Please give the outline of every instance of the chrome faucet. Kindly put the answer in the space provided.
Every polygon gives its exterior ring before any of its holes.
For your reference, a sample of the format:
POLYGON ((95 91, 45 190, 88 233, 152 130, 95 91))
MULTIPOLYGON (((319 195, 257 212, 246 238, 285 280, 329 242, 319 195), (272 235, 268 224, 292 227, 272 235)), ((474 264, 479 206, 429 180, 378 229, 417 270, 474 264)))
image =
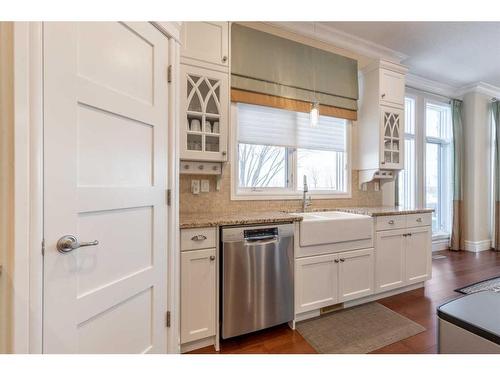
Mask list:
POLYGON ((311 197, 307 197, 308 188, 307 181, 307 177, 305 174, 303 177, 303 192, 302 207, 302 211, 305 212, 306 212, 306 208, 312 204, 311 197))

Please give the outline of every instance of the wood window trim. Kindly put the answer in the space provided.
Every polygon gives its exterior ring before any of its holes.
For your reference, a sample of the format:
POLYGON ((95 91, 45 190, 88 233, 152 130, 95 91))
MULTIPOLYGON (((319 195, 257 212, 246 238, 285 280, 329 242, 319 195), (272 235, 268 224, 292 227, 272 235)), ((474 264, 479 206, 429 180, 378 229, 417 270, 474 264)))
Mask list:
MULTIPOLYGON (((303 101, 253 92, 231 88, 231 102, 237 102, 265 106, 288 110, 308 113, 311 109, 311 102, 303 101)), ((345 119, 353 121, 357 121, 357 111, 320 104, 320 114, 322 115, 345 119)))

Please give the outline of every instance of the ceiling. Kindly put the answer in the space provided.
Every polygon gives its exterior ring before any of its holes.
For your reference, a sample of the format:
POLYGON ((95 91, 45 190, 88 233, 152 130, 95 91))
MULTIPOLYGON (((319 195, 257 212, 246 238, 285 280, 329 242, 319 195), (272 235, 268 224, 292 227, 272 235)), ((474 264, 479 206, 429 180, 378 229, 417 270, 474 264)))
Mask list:
POLYGON ((500 22, 320 22, 327 28, 332 28, 401 53, 407 56, 400 62, 409 67, 410 72, 419 76, 458 87, 480 82, 500 87, 500 22))

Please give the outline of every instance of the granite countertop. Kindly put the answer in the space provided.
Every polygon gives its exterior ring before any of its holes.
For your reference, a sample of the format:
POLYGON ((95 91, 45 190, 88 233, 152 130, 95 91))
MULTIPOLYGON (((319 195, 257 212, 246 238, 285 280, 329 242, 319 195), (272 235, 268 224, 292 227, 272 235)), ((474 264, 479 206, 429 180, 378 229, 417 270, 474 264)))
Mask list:
POLYGON ((264 224, 267 223, 288 223, 303 220, 301 216, 291 213, 287 213, 275 211, 268 212, 252 212, 241 214, 243 213, 222 213, 200 214, 192 214, 180 215, 180 229, 208 227, 230 225, 264 224))
MULTIPOLYGON (((269 223, 281 223, 301 221, 303 220, 299 212, 272 211, 268 212, 229 213, 191 214, 180 214, 180 229, 208 227, 231 225, 264 224, 269 223)), ((433 209, 425 208, 411 208, 396 206, 381 206, 379 207, 350 207, 342 208, 314 209, 306 212, 338 211, 370 216, 373 217, 379 216, 400 215, 419 213, 428 213, 433 212, 433 209)))
POLYGON ((337 208, 333 210, 339 211, 370 216, 373 217, 379 216, 400 215, 412 214, 423 213, 430 213, 434 211, 434 209, 426 208, 412 208, 400 206, 380 206, 376 207, 355 207, 337 208))

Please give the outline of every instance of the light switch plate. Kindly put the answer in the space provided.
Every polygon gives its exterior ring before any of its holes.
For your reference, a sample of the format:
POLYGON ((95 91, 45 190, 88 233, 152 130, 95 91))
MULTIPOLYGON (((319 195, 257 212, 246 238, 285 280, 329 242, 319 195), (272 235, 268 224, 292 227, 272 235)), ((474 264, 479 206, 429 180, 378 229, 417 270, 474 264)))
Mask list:
POLYGON ((191 180, 191 190, 192 194, 199 194, 200 192, 200 180, 191 180))
POLYGON ((201 180, 201 192, 204 193, 208 193, 210 191, 210 187, 209 180, 207 179, 203 179, 205 180, 201 180))

